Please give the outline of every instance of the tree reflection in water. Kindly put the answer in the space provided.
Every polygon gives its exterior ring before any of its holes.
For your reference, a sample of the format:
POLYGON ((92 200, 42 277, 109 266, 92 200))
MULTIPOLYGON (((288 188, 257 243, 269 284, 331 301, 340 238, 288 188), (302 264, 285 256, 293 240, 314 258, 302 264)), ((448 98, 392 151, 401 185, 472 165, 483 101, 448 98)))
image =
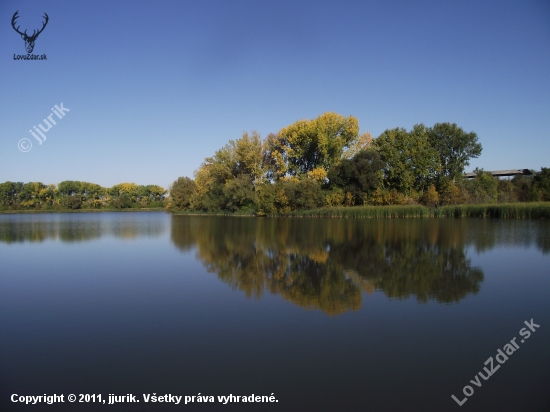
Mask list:
POLYGON ((389 297, 401 299, 414 295, 420 303, 435 300, 441 303, 457 302, 470 293, 478 293, 484 275, 481 269, 472 267, 466 253, 466 243, 471 224, 466 220, 422 219, 395 220, 254 218, 180 216, 172 216, 171 237, 174 244, 184 252, 196 247, 196 257, 213 273, 234 289, 243 291, 247 297, 260 297, 267 290, 307 309, 319 309, 330 316, 361 308, 362 291, 372 294, 377 289, 389 297))
POLYGON ((8 243, 41 242, 58 240, 68 243, 82 242, 96 240, 105 236, 112 236, 122 239, 135 239, 139 237, 157 237, 162 235, 166 228, 161 219, 143 219, 144 213, 135 212, 124 215, 120 212, 112 214, 105 213, 100 216, 94 216, 90 213, 66 214, 30 215, 18 215, 4 216, 0 221, 0 242, 8 243))

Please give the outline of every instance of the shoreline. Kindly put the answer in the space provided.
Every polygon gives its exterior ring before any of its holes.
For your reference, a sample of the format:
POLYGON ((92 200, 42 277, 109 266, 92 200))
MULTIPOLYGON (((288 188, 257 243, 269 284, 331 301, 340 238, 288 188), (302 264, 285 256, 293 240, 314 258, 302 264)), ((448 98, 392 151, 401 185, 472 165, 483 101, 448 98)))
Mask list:
POLYGON ((19 214, 86 213, 122 212, 162 212, 177 216, 219 216, 242 217, 253 217, 260 218, 265 217, 332 218, 367 218, 376 219, 399 218, 468 218, 513 219, 550 219, 550 202, 535 202, 521 203, 486 204, 471 204, 443 206, 435 208, 421 205, 402 205, 335 207, 327 207, 315 209, 296 211, 286 214, 231 213, 225 212, 210 213, 208 212, 177 210, 169 210, 162 208, 89 209, 29 210, 0 210, 0 214, 8 215, 19 214))
POLYGON ((471 204, 443 206, 435 208, 421 205, 401 205, 337 207, 329 207, 291 212, 287 214, 249 214, 213 213, 190 211, 168 211, 171 215, 184 216, 221 216, 244 217, 282 217, 319 218, 327 217, 334 218, 427 218, 473 218, 522 219, 550 219, 550 202, 535 202, 521 203, 484 204, 471 204))
POLYGON ((0 210, 0 214, 31 214, 66 213, 92 213, 115 212, 164 212, 169 213, 163 208, 147 208, 139 209, 128 208, 124 209, 76 209, 44 210, 0 210))

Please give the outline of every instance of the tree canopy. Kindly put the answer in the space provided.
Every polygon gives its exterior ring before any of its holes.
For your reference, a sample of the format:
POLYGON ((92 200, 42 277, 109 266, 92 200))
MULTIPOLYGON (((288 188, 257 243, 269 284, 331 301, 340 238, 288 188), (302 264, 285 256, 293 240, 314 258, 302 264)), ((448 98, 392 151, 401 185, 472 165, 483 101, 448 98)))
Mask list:
POLYGON ((133 183, 122 183, 106 188, 94 183, 78 181, 63 181, 56 185, 52 184, 46 185, 40 182, 5 182, 0 184, 0 208, 16 210, 23 209, 38 209, 49 210, 72 209, 133 208, 152 207, 163 207, 166 190, 158 185, 137 185, 133 183))
POLYGON ((302 119, 282 129, 276 134, 269 134, 267 141, 267 162, 270 166, 271 176, 275 180, 285 176, 306 176, 308 172, 320 167, 327 171, 340 160, 345 149, 357 140, 359 131, 358 120, 353 116, 345 117, 339 114, 330 112, 323 114, 312 120, 302 119))
POLYGON ((478 141, 477 134, 473 132, 467 133, 461 128, 454 123, 437 123, 431 128, 427 129, 428 137, 430 144, 437 152, 439 156, 440 167, 439 176, 446 177, 454 180, 458 177, 461 177, 464 172, 465 167, 469 165, 469 159, 479 157, 482 151, 482 146, 478 141))
POLYGON ((382 175, 381 171, 384 166, 384 162, 382 161, 378 152, 374 150, 362 150, 350 159, 344 159, 328 171, 328 187, 336 187, 353 196, 354 204, 363 204, 367 197, 367 193, 374 191, 382 185, 382 175))
POLYGON ((384 181, 388 188, 396 190, 407 195, 411 195, 415 192, 421 192, 433 182, 440 169, 438 152, 430 143, 427 128, 422 124, 416 124, 409 133, 403 128, 390 129, 383 132, 372 144, 373 148, 378 151, 385 164, 384 170, 384 181))

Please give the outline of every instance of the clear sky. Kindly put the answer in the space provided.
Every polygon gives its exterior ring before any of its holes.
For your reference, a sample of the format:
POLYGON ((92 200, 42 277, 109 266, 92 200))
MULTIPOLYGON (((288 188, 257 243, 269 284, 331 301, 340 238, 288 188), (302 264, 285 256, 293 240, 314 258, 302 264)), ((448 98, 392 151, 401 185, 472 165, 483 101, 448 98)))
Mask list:
POLYGON ((487 170, 550 167, 550 4, 549 0, 491 1, 268 1, 264 0, 182 1, 0 1, 0 181, 38 181, 48 184, 77 179, 107 186, 122 182, 167 186, 180 176, 191 176, 205 158, 245 131, 257 130, 264 137, 300 119, 313 118, 327 111, 358 117, 360 128, 376 137, 386 129, 398 127, 410 128, 417 123, 455 122, 467 132, 476 131, 484 153, 472 162, 467 172, 478 166, 487 170), (33 53, 48 55, 45 61, 14 60, 14 54, 26 54, 23 40, 11 26, 12 15, 19 10, 18 24, 30 34, 42 25, 44 11, 49 15, 49 23, 37 39, 33 53), (42 145, 28 132, 51 113, 51 108, 62 103, 69 110, 47 134, 42 145), (17 142, 26 137, 34 144, 29 152, 20 152, 17 142))

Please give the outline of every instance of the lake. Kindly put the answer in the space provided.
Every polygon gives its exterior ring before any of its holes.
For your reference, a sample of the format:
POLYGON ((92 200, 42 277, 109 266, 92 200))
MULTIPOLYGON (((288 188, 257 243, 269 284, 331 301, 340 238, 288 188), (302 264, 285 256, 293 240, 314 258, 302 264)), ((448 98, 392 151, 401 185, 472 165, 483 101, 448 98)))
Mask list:
POLYGON ((170 410, 309 411, 459 411, 538 411, 550 409, 550 222, 541 220, 441 219, 326 219, 201 216, 173 216, 162 213, 101 213, 0 215, 0 411, 166 411, 170 410), (63 403, 24 405, 24 396, 63 395, 63 403), (88 402, 67 402, 68 394, 88 394, 88 402), (165 400, 179 403, 151 401, 166 394, 165 400), (126 401, 109 405, 110 400, 126 401))

